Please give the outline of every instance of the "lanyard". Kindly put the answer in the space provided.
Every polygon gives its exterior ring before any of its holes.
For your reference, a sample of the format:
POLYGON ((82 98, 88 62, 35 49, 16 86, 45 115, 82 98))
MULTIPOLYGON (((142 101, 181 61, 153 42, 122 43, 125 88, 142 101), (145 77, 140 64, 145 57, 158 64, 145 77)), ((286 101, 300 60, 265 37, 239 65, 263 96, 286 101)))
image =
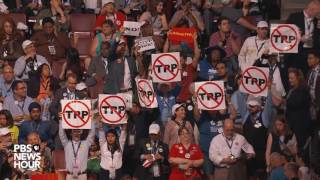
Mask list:
POLYGON ((255 40, 255 43, 257 51, 257 57, 260 51, 261 51, 265 44, 265 41, 262 43, 260 47, 258 47, 257 41, 257 37, 255 40))
POLYGON ((49 79, 48 79, 46 83, 40 83, 41 85, 44 89, 46 91, 48 87, 50 82, 49 79), (47 85, 44 85, 45 84, 47 85))
POLYGON ((72 143, 71 141, 72 145, 73 152, 75 159, 76 160, 78 154, 79 148, 80 150, 81 140, 78 145, 77 150, 75 150, 74 145, 73 141, 72 143))
POLYGON ((228 139, 224 136, 225 137, 225 141, 230 151, 231 156, 232 155, 232 151, 233 141, 234 143, 233 137, 231 143, 229 143, 228 139))
POLYGON ((25 99, 24 99, 21 106, 19 103, 19 101, 15 101, 18 103, 16 103, 18 107, 21 111, 24 115, 24 113, 25 99))
POLYGON ((165 107, 169 107, 169 101, 168 103, 169 99, 170 98, 164 97, 160 98, 163 100, 161 100, 163 104, 165 107))
POLYGON ((7 94, 1 96, 3 96, 6 97, 8 93, 10 93, 11 89, 14 80, 10 84, 9 86, 7 86, 7 84, 6 83, 4 83, 4 86, 7 94), (8 87, 8 88, 7 88, 8 87))

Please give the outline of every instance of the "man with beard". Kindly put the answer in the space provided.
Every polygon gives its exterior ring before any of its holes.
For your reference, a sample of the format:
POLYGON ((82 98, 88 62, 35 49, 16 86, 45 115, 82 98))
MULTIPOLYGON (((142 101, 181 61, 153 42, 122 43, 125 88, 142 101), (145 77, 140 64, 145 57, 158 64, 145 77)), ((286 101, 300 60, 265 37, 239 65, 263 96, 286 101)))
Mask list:
POLYGON ((266 103, 264 107, 261 101, 261 97, 255 97, 250 95, 247 100, 247 116, 240 115, 244 117, 243 128, 244 136, 253 147, 256 153, 256 157, 251 160, 247 162, 247 173, 249 177, 262 177, 266 175, 262 173, 266 167, 265 160, 265 153, 267 138, 268 129, 270 122, 272 118, 272 113, 271 109, 272 107, 271 98, 267 97, 266 103))
POLYGON ((19 143, 25 143, 29 134, 33 132, 37 132, 39 134, 41 141, 47 141, 49 147, 53 147, 52 134, 50 133, 51 129, 50 124, 48 121, 42 121, 41 118, 41 106, 36 102, 32 102, 29 106, 28 111, 29 109, 31 120, 23 122, 20 127, 19 138, 19 143))
POLYGON ((116 59, 111 62, 110 63, 108 76, 106 78, 105 84, 103 92, 107 94, 127 93, 132 94, 133 90, 135 86, 134 81, 134 79, 137 74, 137 69, 135 60, 133 58, 125 56, 126 51, 127 47, 126 43, 124 40, 120 40, 119 44, 116 44, 115 52, 116 54, 116 59))

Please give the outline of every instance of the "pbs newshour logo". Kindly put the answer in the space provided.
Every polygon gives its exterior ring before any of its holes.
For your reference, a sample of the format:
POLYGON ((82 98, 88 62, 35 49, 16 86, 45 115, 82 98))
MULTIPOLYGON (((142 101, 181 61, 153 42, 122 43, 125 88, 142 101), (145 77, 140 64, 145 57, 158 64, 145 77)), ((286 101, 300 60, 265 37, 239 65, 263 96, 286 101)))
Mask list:
POLYGON ((14 164, 14 168, 25 169, 40 169, 40 164, 41 156, 40 149, 40 145, 22 144, 14 144, 13 147, 14 164))

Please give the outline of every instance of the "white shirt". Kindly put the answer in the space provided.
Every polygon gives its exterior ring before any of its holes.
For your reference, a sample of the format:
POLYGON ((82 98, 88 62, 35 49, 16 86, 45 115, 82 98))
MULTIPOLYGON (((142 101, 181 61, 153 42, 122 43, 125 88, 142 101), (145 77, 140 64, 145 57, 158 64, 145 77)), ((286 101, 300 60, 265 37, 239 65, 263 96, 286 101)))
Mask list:
POLYGON ((127 63, 127 59, 125 59, 124 62, 124 82, 123 89, 128 89, 132 88, 131 85, 131 75, 128 62, 127 63))
POLYGON ((260 58, 265 51, 269 50, 270 44, 270 43, 269 39, 265 40, 261 40, 256 36, 251 36, 246 39, 242 47, 238 56, 239 64, 240 67, 243 72, 247 67, 248 67, 253 65, 256 60, 260 58))
POLYGON ((114 170, 120 169, 122 166, 122 157, 124 146, 124 145, 126 138, 126 132, 125 130, 121 130, 121 133, 119 139, 120 149, 122 150, 115 151, 112 158, 111 152, 108 149, 108 143, 106 140, 104 131, 99 131, 99 141, 101 152, 101 161, 100 165, 103 169, 111 171, 114 170))
POLYGON ((255 154, 253 147, 252 147, 242 135, 235 133, 233 139, 230 141, 227 140, 223 134, 222 132, 221 134, 219 134, 213 138, 210 144, 209 153, 209 157, 212 162, 216 165, 222 167, 228 167, 228 165, 226 164, 221 163, 222 160, 232 155, 236 158, 239 158, 241 154, 241 150, 249 154, 255 154), (231 146, 229 149, 229 145, 231 146))

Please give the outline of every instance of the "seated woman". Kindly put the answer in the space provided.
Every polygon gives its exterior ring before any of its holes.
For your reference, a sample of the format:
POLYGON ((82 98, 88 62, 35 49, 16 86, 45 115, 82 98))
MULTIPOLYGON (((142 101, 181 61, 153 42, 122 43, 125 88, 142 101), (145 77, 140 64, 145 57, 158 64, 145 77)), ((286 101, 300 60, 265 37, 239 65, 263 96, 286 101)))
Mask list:
POLYGON ((170 149, 175 143, 179 143, 179 137, 178 130, 181 128, 187 128, 190 133, 192 133, 192 136, 190 137, 192 144, 194 141, 193 128, 190 122, 185 119, 186 115, 186 109, 183 104, 174 104, 172 108, 172 119, 166 123, 163 141, 168 145, 170 149))
POLYGON ((19 128, 13 124, 13 118, 9 110, 4 109, 0 111, 0 128, 8 128, 11 134, 12 142, 13 143, 18 143, 19 132, 19 128))
POLYGON ((51 97, 49 96, 53 93, 54 94, 56 90, 60 88, 59 84, 58 79, 52 76, 51 71, 49 65, 45 64, 43 64, 38 68, 36 76, 32 76, 31 80, 28 82, 27 95, 32 98, 36 100, 34 101, 40 102, 45 99, 51 97))
POLYGON ((266 152, 265 156, 268 167, 270 166, 270 155, 274 152, 278 152, 289 160, 293 160, 295 155, 297 154, 297 140, 295 135, 290 129, 286 120, 284 116, 281 115, 277 117, 276 118, 271 129, 271 131, 268 136, 267 143, 266 152))
POLYGON ((204 161, 204 158, 199 146, 191 143, 191 134, 187 128, 181 128, 178 132, 181 143, 175 144, 172 147, 169 156, 169 161, 172 165, 172 167, 170 176, 169 180, 175 180, 180 179, 178 180, 197 179, 201 179, 200 171, 200 167, 201 167, 204 161))
POLYGON ((166 16, 164 13, 164 2, 165 1, 161 0, 150 1, 150 6, 148 9, 148 11, 144 12, 140 17, 139 22, 147 22, 147 23, 152 25, 154 35, 164 35, 164 31, 166 31, 169 29, 168 24, 166 17, 166 16))
POLYGON ((3 63, 3 61, 8 61, 13 62, 17 59, 24 54, 21 45, 24 39, 17 31, 15 22, 10 18, 6 18, 2 23, 0 29, 0 63, 3 63))

